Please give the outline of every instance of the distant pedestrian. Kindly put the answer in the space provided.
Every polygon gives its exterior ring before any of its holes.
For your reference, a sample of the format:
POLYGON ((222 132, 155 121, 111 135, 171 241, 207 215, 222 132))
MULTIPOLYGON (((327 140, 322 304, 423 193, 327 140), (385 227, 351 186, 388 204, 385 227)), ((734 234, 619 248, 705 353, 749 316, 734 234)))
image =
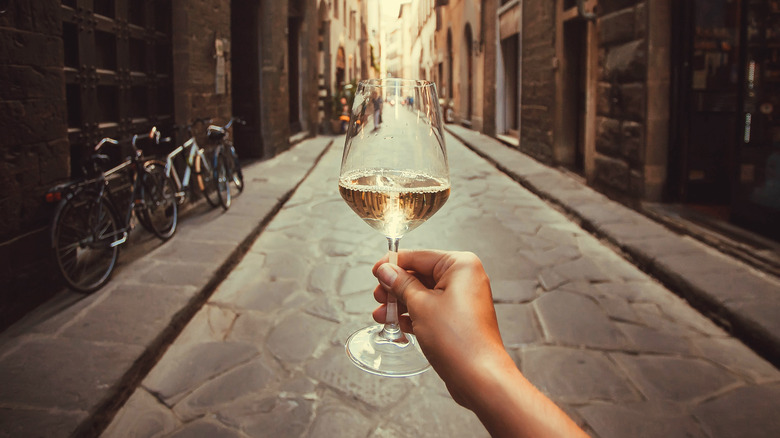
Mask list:
MULTIPOLYGON (((399 322, 403 331, 415 334, 425 355, 434 369, 444 381, 455 402, 473 411, 493 437, 583 437, 587 436, 572 420, 523 376, 504 347, 499 331, 489 280, 478 257, 468 252, 420 251, 400 251, 397 266, 387 263, 387 256, 374 265, 373 272, 381 284, 374 291, 374 298, 381 303, 386 302, 388 292, 395 295, 399 304, 399 322)), ((385 323, 386 307, 383 303, 373 314, 375 321, 385 323)))

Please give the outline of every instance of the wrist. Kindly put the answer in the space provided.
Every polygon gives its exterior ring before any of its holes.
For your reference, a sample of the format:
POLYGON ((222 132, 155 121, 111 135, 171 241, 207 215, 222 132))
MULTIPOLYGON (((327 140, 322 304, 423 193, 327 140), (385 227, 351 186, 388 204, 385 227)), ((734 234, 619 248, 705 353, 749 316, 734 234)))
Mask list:
POLYGON ((463 379, 468 383, 462 393, 464 406, 480 415, 480 410, 489 410, 498 396, 506 390, 508 382, 524 379, 513 360, 505 350, 501 349, 501 351, 490 354, 483 354, 472 365, 467 379, 463 379))
POLYGON ((576 424, 548 398, 544 395, 525 378, 509 355, 505 350, 503 355, 499 355, 480 362, 479 367, 474 369, 473 384, 469 386, 470 390, 464 397, 463 405, 474 412, 486 428, 492 437, 535 437, 546 436, 587 437, 576 424))

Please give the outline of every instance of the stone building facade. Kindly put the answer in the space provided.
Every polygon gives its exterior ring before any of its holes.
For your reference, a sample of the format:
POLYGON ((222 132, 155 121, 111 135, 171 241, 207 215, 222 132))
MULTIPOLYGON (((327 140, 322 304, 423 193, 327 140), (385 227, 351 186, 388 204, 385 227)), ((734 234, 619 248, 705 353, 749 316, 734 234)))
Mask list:
POLYGON ((56 283, 49 261, 49 228, 54 206, 43 201, 45 190, 78 174, 80 160, 94 143, 104 136, 125 140, 154 126, 182 141, 186 130, 173 127, 184 126, 195 117, 211 117, 224 122, 232 115, 242 116, 248 123, 234 131, 237 149, 242 157, 269 158, 287 149, 297 138, 316 134, 319 123, 317 111, 318 13, 316 0, 210 0, 198 1, 42 0, 0 2, 0 126, 5 133, 0 141, 0 328, 5 326, 24 309, 53 291, 56 283))
POLYGON ((702 214, 709 218, 737 224, 770 237, 780 238, 780 143, 780 117, 775 116, 780 100, 780 3, 776 0, 439 0, 434 3, 437 19, 436 45, 438 65, 431 78, 439 82, 454 115, 454 121, 495 137, 547 164, 562 167, 580 175, 590 185, 616 199, 641 208, 645 202, 660 203, 685 210, 687 217, 702 214))

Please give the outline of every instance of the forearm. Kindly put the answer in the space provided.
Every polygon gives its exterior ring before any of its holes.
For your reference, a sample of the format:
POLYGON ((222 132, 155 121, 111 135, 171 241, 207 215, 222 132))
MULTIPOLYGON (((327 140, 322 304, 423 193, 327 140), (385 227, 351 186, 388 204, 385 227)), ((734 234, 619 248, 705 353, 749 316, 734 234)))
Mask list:
POLYGON ((492 437, 587 437, 585 433, 562 411, 548 398, 535 388, 522 374, 508 355, 483 363, 484 369, 480 370, 467 396, 468 406, 478 417, 492 437))

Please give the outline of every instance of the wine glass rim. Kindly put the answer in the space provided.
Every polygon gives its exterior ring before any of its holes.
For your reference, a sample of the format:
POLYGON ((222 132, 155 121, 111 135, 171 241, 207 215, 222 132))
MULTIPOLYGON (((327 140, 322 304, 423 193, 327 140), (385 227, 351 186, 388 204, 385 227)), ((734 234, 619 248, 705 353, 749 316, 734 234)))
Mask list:
POLYGON ((359 84, 364 86, 376 87, 380 88, 383 87, 417 87, 421 88, 433 86, 434 82, 421 79, 411 79, 391 77, 387 77, 385 78, 374 78, 361 80, 359 84))

